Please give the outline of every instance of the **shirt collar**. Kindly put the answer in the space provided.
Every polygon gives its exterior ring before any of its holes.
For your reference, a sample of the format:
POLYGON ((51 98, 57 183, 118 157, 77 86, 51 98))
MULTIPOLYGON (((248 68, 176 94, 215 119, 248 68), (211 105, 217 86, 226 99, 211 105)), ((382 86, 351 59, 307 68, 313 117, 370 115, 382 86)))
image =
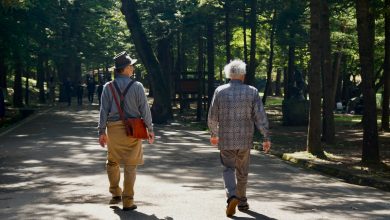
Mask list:
POLYGON ((231 81, 230 79, 230 83, 235 84, 240 84, 244 83, 240 80, 236 79, 232 79, 231 81))

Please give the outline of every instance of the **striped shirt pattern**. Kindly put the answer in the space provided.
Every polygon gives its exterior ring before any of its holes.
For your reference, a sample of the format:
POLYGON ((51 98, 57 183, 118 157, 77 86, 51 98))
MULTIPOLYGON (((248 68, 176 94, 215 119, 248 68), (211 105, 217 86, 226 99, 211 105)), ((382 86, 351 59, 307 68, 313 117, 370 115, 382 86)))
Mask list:
POLYGON ((212 136, 220 137, 218 147, 221 150, 234 150, 252 148, 253 144, 254 124, 258 128, 265 138, 269 138, 269 126, 267 117, 257 89, 251 86, 243 84, 240 80, 231 80, 229 83, 218 87, 215 91, 210 107, 208 117, 208 125, 212 136))

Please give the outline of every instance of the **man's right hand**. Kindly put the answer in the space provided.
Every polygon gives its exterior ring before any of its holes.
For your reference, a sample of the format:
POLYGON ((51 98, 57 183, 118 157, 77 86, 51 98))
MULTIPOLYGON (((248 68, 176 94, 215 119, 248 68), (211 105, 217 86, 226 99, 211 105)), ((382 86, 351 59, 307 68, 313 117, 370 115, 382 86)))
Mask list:
POLYGON ((210 137, 210 141, 211 145, 216 146, 217 146, 219 142, 219 138, 217 137, 210 137))
POLYGON ((265 153, 268 153, 271 147, 271 143, 268 139, 267 141, 264 141, 262 145, 263 145, 263 149, 265 153))
POLYGON ((107 143, 108 137, 107 138, 106 134, 101 134, 99 137, 99 142, 100 146, 104 148, 107 143))

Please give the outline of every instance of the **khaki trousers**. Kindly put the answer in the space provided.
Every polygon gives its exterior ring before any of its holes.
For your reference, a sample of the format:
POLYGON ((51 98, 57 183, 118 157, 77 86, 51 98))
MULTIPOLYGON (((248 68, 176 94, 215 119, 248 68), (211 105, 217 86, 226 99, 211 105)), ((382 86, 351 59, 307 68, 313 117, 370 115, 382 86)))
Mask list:
POLYGON ((106 165, 108 177, 110 184, 109 190, 112 195, 115 196, 122 196, 123 206, 125 207, 129 207, 133 205, 134 197, 134 186, 136 178, 136 170, 137 166, 135 165, 124 165, 124 171, 123 192, 122 190, 119 186, 120 178, 120 167, 118 163, 111 161, 107 161, 106 165))
POLYGON ((243 202, 247 200, 246 196, 246 192, 248 176, 249 165, 250 159, 250 149, 242 149, 238 150, 221 150, 220 153, 221 162, 223 166, 223 177, 226 194, 228 198, 235 196, 239 198, 243 202))
POLYGON ((122 196, 123 207, 129 207, 133 205, 134 191, 134 186, 136 178, 136 169, 138 165, 142 165, 144 163, 143 156, 142 141, 138 139, 128 137, 125 132, 125 128, 122 121, 117 121, 115 122, 109 122, 107 125, 108 149, 106 166, 108 177, 110 184, 109 190, 112 196, 122 196), (120 164, 124 169, 123 191, 119 186, 120 177, 120 164))

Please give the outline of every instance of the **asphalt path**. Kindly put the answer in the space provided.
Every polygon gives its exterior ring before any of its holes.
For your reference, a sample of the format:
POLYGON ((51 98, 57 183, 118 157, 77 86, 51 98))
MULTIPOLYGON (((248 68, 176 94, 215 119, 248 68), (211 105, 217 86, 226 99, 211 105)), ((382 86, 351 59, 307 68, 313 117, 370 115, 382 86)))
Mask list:
MULTIPOLYGON (((156 143, 151 145, 144 142, 144 152, 145 164, 138 167, 135 191, 135 201, 138 206, 137 211, 123 212, 120 206, 109 206, 108 181, 105 170, 106 150, 98 145, 96 128, 98 119, 97 106, 84 106, 83 108, 58 106, 30 117, 18 125, 0 134, 0 219, 131 219, 154 220, 163 219, 188 220, 227 219, 225 212, 226 201, 222 180, 222 170, 217 149, 209 145, 207 132, 195 130, 187 126, 173 123, 165 126, 156 126, 156 143)), ((390 219, 390 193, 372 188, 348 184, 338 179, 322 175, 316 172, 299 168, 286 163, 275 157, 252 150, 249 180, 247 194, 251 210, 245 213, 237 211, 234 219, 390 219)))

